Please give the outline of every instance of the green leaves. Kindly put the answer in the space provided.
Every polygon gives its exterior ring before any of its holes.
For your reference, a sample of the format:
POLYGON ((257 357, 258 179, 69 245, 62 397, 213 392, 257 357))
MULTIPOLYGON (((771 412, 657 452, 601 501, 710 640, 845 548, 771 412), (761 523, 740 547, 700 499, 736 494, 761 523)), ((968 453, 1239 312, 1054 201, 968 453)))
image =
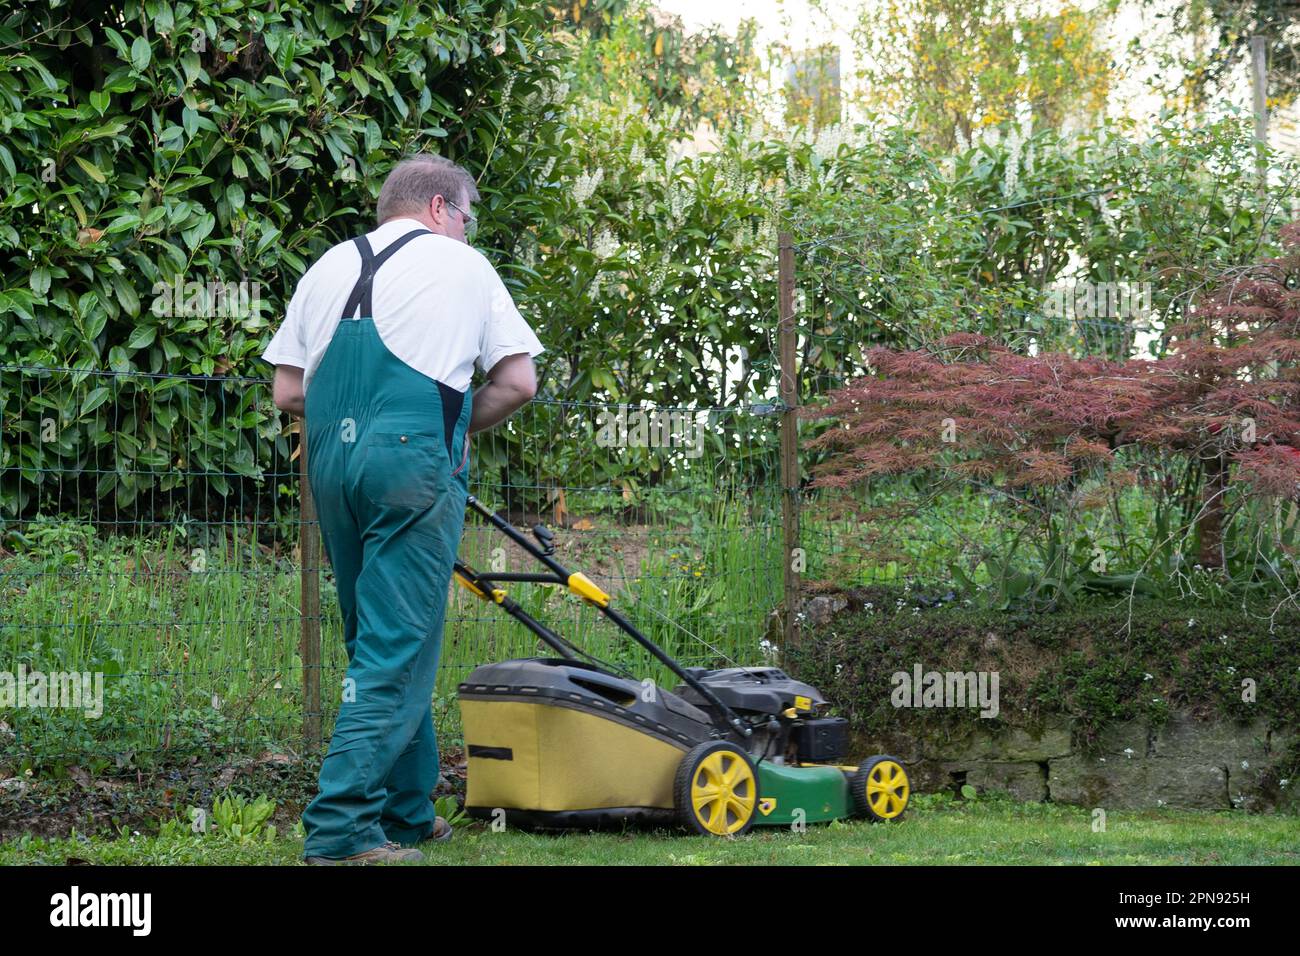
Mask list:
POLYGON ((130 60, 132 65, 137 71, 142 72, 147 69, 151 61, 152 52, 147 38, 140 36, 133 41, 130 52, 130 60))
POLYGON ((213 803, 211 828, 221 837, 243 843, 255 840, 274 840, 275 828, 268 823, 276 809, 276 803, 262 794, 250 801, 242 795, 228 792, 225 796, 217 798, 213 803))
MULTIPOLYGON (((72 68, 86 51, 37 44, 0 66, 0 175, 7 177, 0 245, 15 252, 1 302, 18 320, 0 327, 0 361, 116 368, 129 372, 264 374, 259 356, 300 274, 332 244, 369 228, 383 175, 404 152, 434 149, 463 163, 478 178, 483 224, 478 242, 549 349, 541 360, 548 392, 559 397, 678 405, 733 403, 772 390, 776 227, 820 244, 799 250, 807 389, 817 392, 855 370, 872 344, 905 344, 952 328, 1055 335, 1039 314, 1024 318, 1037 284, 1055 278, 1072 259, 1117 263, 1115 279, 1139 275, 1156 250, 1173 249, 1182 267, 1221 244, 1229 257, 1248 244, 1258 214, 1230 171, 1254 162, 1227 126, 1180 146, 1163 130, 1146 147, 1097 132, 1094 156, 1047 137, 1035 142, 1036 170, 1022 171, 1016 196, 1069 195, 1119 181, 1105 215, 1092 197, 983 214, 1006 205, 1006 148, 975 148, 953 160, 921 150, 907 128, 884 129, 850 149, 727 133, 716 153, 676 162, 683 124, 593 95, 583 111, 569 111, 561 80, 576 65, 548 39, 543 6, 520 4, 447 13, 436 4, 393 6, 361 21, 330 0, 290 0, 274 5, 237 0, 223 5, 154 4, 147 17, 76 34, 75 43, 95 42, 102 69, 96 79, 72 68), (257 282, 263 320, 152 309, 156 284, 257 282), (587 195, 574 195, 578 176, 604 176, 587 195), (41 217, 13 213, 39 203, 41 217), (56 179, 40 178, 48 159, 56 179)), ((554 475, 559 458, 512 446, 507 464, 554 475)), ((29 4, 5 22, 19 39, 31 39, 48 26, 29 4)), ((239 434, 204 424, 204 440, 234 448, 239 434)), ((179 398, 152 395, 146 402, 155 414, 179 398)), ((595 92, 588 63, 574 85, 595 92)), ((608 52, 634 39, 619 25, 608 52)), ((125 485, 104 459, 110 493, 125 485)), ((181 422, 209 420, 188 406, 181 422)), ((5 485, 0 509, 19 500, 5 485)))
MULTIPOLYGON (((494 105, 511 77, 522 92, 555 73, 559 61, 523 63, 513 45, 500 57, 463 45, 468 58, 455 69, 440 69, 430 46, 434 39, 489 35, 499 6, 447 15, 436 5, 404 5, 360 21, 332 0, 289 0, 276 4, 233 0, 213 6, 159 2, 106 27, 73 20, 51 37, 48 10, 20 3, 0 28, 10 58, 0 60, 0 245, 10 265, 0 300, 0 364, 118 370, 134 388, 156 373, 258 376, 268 371, 259 358, 300 275, 331 245, 373 227, 374 199, 390 166, 407 151, 436 148, 479 175, 488 163, 478 126, 495 133, 499 118, 467 106, 479 92, 494 105), (211 290, 238 288, 258 286, 257 311, 220 313, 211 290)), ((105 381, 72 383, 69 372, 41 374, 45 395, 62 395, 64 418, 85 417, 84 478, 41 484, 39 468, 6 472, 0 485, 0 516, 59 504, 59 494, 133 507, 150 488, 201 481, 216 494, 250 491, 232 472, 251 478, 279 432, 260 433, 268 410, 252 406, 223 422, 221 408, 197 404, 209 385, 186 379, 165 390, 112 390, 105 381), (176 460, 192 442, 204 445, 215 479, 138 472, 141 463, 176 460), (130 434, 118 441, 112 423, 130 434)), ((522 177, 494 197, 497 220, 525 230, 541 213, 522 177)), ((528 44, 558 52, 544 37, 547 15, 542 7, 517 6, 502 23, 505 34, 543 37, 528 44)), ((30 413, 6 371, 0 393, 0 416, 8 423, 30 413)), ((501 155, 511 137, 526 138, 538 129, 504 129, 489 178, 510 177, 501 155)), ((531 145, 545 157, 565 150, 558 126, 551 123, 531 145)), ((510 249, 489 250, 496 263, 510 259, 510 249)))
POLYGON ((35 295, 39 297, 44 297, 50 288, 51 276, 48 266, 40 265, 35 268, 30 275, 30 287, 35 295))
POLYGON ((107 401, 109 397, 109 389, 104 386, 98 386, 90 391, 81 405, 80 414, 84 416, 88 415, 107 401))
POLYGON ((157 331, 156 327, 143 327, 135 330, 130 337, 127 343, 127 348, 132 349, 137 349, 144 348, 152 344, 156 337, 157 331))
POLYGON ((81 156, 75 156, 74 159, 78 166, 93 180, 98 183, 103 184, 107 182, 105 174, 93 163, 89 160, 81 156))

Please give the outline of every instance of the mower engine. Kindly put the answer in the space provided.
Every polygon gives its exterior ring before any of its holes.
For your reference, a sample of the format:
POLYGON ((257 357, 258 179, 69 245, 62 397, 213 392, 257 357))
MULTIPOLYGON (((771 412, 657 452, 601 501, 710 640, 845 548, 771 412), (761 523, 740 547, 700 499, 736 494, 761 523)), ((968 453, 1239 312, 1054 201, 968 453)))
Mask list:
MULTIPOLYGON (((777 764, 834 763, 843 759, 848 751, 848 722, 845 718, 821 716, 830 706, 813 686, 793 679, 776 667, 735 667, 717 670, 690 667, 685 670, 748 723, 753 732, 751 738, 736 737, 755 760, 768 760, 777 764)), ((711 714, 714 707, 687 684, 676 687, 673 693, 711 714)))

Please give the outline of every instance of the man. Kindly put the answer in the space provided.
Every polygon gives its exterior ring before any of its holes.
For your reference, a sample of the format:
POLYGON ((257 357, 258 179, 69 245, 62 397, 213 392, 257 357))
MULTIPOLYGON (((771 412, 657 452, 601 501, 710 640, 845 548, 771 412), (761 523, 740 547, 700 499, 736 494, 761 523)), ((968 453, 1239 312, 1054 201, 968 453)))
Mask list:
POLYGON ((488 260, 466 243, 466 227, 476 221, 469 209, 480 197, 470 174, 445 158, 419 154, 394 167, 379 193, 377 230, 329 249, 302 278, 264 358, 276 366, 272 397, 277 407, 305 418, 309 480, 337 586, 349 664, 334 735, 320 773, 319 793, 304 812, 307 863, 410 862, 424 857, 413 845, 452 836, 446 820, 435 816, 430 798, 439 772, 431 705, 452 568, 462 529, 467 492, 468 435, 496 425, 532 398, 537 388, 532 357, 544 351, 488 260), (469 395, 474 365, 486 373, 487 383, 469 395))

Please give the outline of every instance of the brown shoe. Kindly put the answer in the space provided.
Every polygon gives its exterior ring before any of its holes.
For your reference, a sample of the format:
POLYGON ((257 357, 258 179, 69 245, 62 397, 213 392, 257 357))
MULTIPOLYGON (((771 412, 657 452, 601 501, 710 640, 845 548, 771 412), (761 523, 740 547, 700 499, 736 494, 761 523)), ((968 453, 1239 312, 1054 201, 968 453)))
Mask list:
POLYGON ((414 842, 398 842, 401 847, 417 847, 429 842, 448 842, 452 837, 452 828, 445 818, 436 815, 434 827, 430 834, 420 838, 414 842))
POLYGON ((435 827, 433 832, 428 839, 430 842, 446 842, 452 840, 453 829, 446 819, 438 815, 435 819, 435 827))
POLYGON ((342 858, 331 858, 315 856, 305 858, 308 865, 361 865, 395 863, 414 863, 424 861, 424 856, 419 850, 402 848, 398 843, 386 842, 380 846, 354 855, 342 858))

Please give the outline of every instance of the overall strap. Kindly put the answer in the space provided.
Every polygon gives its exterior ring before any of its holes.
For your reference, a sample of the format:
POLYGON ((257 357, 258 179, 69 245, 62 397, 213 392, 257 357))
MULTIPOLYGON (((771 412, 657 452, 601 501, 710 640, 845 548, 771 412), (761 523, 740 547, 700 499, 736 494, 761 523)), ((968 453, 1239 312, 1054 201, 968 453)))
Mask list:
POLYGON ((360 306, 360 318, 373 318, 372 290, 375 273, 387 260, 408 242, 418 236, 433 233, 426 229, 416 229, 402 236, 390 244, 377 257, 373 252, 366 236, 359 236, 354 241, 362 258, 361 273, 349 296, 342 315, 342 319, 352 319, 360 306))

